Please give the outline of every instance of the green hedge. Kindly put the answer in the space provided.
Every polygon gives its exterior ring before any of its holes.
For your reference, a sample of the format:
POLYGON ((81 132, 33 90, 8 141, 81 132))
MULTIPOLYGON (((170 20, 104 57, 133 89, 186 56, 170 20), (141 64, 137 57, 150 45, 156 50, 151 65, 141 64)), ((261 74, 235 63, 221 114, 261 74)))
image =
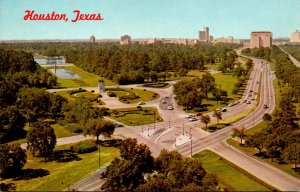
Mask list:
POLYGON ((77 89, 69 91, 68 92, 70 95, 82 92, 86 92, 87 90, 79 88, 80 89, 77 89))
POLYGON ((94 140, 87 140, 79 142, 72 146, 72 150, 80 154, 89 153, 97 150, 99 148, 96 145, 94 140))

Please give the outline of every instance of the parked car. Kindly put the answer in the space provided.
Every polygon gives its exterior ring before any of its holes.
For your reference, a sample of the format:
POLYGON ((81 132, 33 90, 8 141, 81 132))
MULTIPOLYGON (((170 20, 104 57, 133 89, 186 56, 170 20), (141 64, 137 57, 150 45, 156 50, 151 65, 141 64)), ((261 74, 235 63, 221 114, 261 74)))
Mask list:
POLYGON ((122 127, 124 127, 124 125, 120 124, 115 124, 115 128, 122 127))
POLYGON ((168 103, 164 100, 162 100, 162 104, 168 103))
POLYGON ((230 107, 234 106, 234 103, 230 103, 229 105, 228 103, 228 107, 230 107))
POLYGON ((251 101, 247 101, 246 104, 251 104, 251 101))
POLYGON ((225 108, 221 108, 220 112, 221 111, 222 112, 226 112, 228 110, 225 108))
POLYGON ((189 119, 190 118, 192 118, 196 116, 192 114, 191 114, 190 114, 187 116, 185 117, 189 119))
POLYGON ((173 106, 168 106, 168 110, 173 110, 173 106))
POLYGON ((267 109, 268 107, 267 103, 266 105, 265 103, 263 108, 267 109))
POLYGON ((243 103, 246 103, 247 101, 248 100, 244 100, 243 103))

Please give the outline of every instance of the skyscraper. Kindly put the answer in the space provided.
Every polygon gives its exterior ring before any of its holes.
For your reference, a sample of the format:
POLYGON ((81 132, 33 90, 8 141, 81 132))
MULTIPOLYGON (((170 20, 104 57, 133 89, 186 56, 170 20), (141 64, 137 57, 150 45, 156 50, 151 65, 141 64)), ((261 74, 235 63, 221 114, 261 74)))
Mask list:
POLYGON ((94 44, 95 44, 95 40, 96 40, 94 35, 93 34, 90 38, 90 42, 94 44))

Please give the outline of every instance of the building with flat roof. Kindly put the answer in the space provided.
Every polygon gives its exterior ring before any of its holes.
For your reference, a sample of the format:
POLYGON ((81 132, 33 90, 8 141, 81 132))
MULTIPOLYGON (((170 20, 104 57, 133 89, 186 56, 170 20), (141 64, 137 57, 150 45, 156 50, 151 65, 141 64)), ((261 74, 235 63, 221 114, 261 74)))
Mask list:
POLYGON ((34 58, 35 62, 36 62, 40 65, 44 65, 59 64, 65 64, 66 62, 66 60, 64 56, 50 57, 38 55, 35 55, 34 58))
POLYGON ((291 34, 290 42, 293 43, 300 43, 300 32, 297 30, 291 34))
POLYGON ((204 26, 203 31, 199 31, 199 41, 202 42, 206 42, 206 43, 210 42, 211 36, 210 38, 209 31, 209 27, 205 27, 204 26))
POLYGON ((255 32, 251 32, 250 48, 254 48, 267 47, 271 47, 272 45, 272 33, 267 31, 257 31, 255 32))
POLYGON ((121 36, 120 40, 120 44, 122 45, 126 45, 131 44, 131 37, 128 35, 123 35, 125 36, 121 36))

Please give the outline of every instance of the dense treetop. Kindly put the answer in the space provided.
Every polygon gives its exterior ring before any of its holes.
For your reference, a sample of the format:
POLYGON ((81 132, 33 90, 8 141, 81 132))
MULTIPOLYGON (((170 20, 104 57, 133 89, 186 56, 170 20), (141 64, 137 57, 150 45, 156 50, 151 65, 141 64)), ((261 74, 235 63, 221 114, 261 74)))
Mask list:
POLYGON ((9 48, 17 48, 29 50, 45 55, 62 55, 66 56, 68 62, 73 63, 87 71, 106 77, 121 84, 134 83, 141 83, 146 79, 150 78, 151 74, 155 73, 159 73, 167 71, 173 71, 178 72, 183 69, 193 69, 204 70, 204 64, 211 64, 220 62, 225 63, 230 63, 235 60, 236 55, 233 49, 238 47, 240 45, 234 44, 217 44, 216 46, 204 45, 196 45, 192 46, 156 43, 147 45, 132 45, 122 46, 115 44, 97 44, 93 45, 89 43, 41 43, 37 44, 31 43, 24 43, 22 44, 0 44, 0 47, 9 48))

